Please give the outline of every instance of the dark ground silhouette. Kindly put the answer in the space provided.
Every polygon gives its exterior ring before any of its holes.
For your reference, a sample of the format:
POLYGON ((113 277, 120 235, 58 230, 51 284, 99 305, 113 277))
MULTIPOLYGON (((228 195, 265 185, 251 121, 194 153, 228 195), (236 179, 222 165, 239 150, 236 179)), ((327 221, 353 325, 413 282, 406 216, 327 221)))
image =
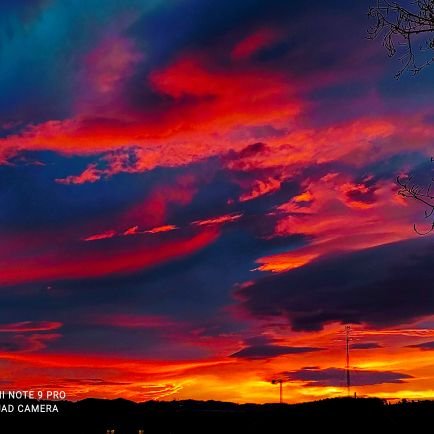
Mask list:
MULTIPOLYGON (((66 401, 58 402, 59 414, 36 413, 16 414, 0 413, 1 433, 14 434, 28 433, 55 434, 68 433, 87 434, 106 434, 108 429, 114 429, 116 434, 137 434, 141 428, 145 433, 160 434, 193 433, 286 433, 319 432, 327 427, 334 433, 348 433, 384 430, 388 433, 406 430, 414 433, 418 426, 425 431, 430 431, 434 415, 434 401, 406 402, 390 405, 383 401, 375 398, 359 399, 340 398, 293 405, 281 404, 238 404, 214 401, 182 401, 160 402, 153 401, 137 403, 121 399, 111 400, 87 399, 74 403, 66 401)), ((19 403, 28 403, 37 401, 21 401, 19 403)), ((0 403, 7 404, 7 400, 0 403)))

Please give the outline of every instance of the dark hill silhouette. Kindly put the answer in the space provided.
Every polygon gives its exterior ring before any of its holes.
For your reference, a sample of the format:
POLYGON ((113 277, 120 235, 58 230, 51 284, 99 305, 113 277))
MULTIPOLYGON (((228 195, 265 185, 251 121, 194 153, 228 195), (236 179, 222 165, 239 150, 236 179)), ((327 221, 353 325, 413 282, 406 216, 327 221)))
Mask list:
MULTIPOLYGON (((181 401, 152 401, 137 403, 122 399, 106 400, 89 398, 75 403, 66 401, 58 402, 59 413, 34 413, 18 414, 0 413, 1 432, 55 434, 67 433, 88 434, 106 434, 107 430, 115 429, 115 434, 137 434, 139 429, 143 429, 144 433, 161 434, 192 433, 240 433, 244 434, 259 433, 319 432, 328 426, 335 433, 352 433, 383 429, 389 432, 408 429, 413 433, 418 426, 430 427, 434 414, 434 401, 406 402, 390 405, 382 400, 374 398, 352 399, 347 398, 329 399, 308 403, 290 405, 286 404, 237 404, 228 402, 187 400, 181 401)), ((21 404, 39 402, 21 400, 21 404)), ((0 403, 7 404, 7 400, 0 403)))

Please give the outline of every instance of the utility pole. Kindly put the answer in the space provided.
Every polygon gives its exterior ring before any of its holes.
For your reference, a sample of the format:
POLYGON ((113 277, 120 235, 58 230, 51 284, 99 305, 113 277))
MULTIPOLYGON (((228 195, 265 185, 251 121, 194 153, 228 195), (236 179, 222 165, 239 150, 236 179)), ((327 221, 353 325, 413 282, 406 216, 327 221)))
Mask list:
POLYGON ((280 397, 279 401, 281 405, 283 401, 283 396, 282 385, 283 381, 281 379, 280 381, 280 397))
POLYGON ((274 379, 276 380, 272 380, 272 384, 279 384, 279 403, 282 404, 283 402, 283 380, 281 379, 274 379))
POLYGON ((351 327, 348 325, 345 326, 345 330, 346 356, 346 364, 345 368, 346 372, 346 380, 347 392, 349 398, 350 396, 351 381, 350 378, 350 354, 349 349, 350 351, 349 344, 350 339, 351 327))

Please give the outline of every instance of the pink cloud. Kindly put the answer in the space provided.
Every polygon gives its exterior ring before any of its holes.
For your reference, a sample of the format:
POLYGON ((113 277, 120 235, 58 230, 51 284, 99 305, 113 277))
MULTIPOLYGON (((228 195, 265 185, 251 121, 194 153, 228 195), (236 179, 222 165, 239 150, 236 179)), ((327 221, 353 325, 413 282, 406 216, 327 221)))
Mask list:
POLYGON ((240 41, 233 49, 232 54, 233 59, 243 59, 248 57, 255 53, 261 49, 274 42, 279 38, 280 32, 273 29, 267 28, 263 28, 254 32, 240 41))
POLYGON ((88 80, 98 92, 103 93, 111 92, 127 77, 133 72, 136 65, 143 60, 143 55, 135 46, 133 41, 124 37, 114 36, 108 36, 100 42, 100 44, 85 56, 85 69, 88 80))
POLYGON ((20 332, 18 333, 30 332, 49 331, 58 329, 64 325, 60 322, 44 321, 21 321, 23 322, 0 324, 0 332, 4 332, 8 333, 13 332, 20 332))
POLYGON ((57 183, 62 184, 68 185, 73 184, 77 185, 87 183, 93 183, 101 179, 101 177, 104 172, 99 169, 97 169, 96 164, 90 164, 81 174, 76 176, 72 175, 68 176, 65 178, 59 178, 55 180, 57 183))

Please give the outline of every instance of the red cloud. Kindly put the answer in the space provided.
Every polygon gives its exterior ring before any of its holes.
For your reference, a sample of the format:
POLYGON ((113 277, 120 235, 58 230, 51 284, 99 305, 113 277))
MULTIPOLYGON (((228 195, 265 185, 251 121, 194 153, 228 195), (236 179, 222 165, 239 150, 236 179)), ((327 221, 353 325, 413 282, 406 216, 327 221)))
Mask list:
POLYGON ((264 28, 256 31, 239 42, 234 48, 232 52, 232 57, 235 59, 242 59, 250 56, 261 49, 272 43, 276 41, 281 34, 275 30, 267 28, 264 28))
POLYGON ((136 226, 131 227, 124 231, 123 234, 125 236, 131 235, 135 235, 139 233, 139 228, 136 224, 136 226))
MULTIPOLYGON (((288 79, 283 74, 260 70, 228 70, 224 72, 205 68, 198 58, 186 57, 164 70, 155 72, 151 76, 151 82, 155 89, 162 93, 178 99, 188 96, 193 96, 197 98, 197 103, 185 108, 182 112, 183 121, 182 128, 193 133, 201 130, 210 131, 216 130, 223 132, 235 127, 250 125, 273 123, 280 123, 300 113, 301 103, 294 96, 295 91, 288 79)), ((176 110, 176 118, 180 110, 176 110)), ((172 112, 170 116, 175 116, 172 112)))
POLYGON ((170 320, 165 317, 152 315, 144 315, 122 314, 112 314, 108 315, 101 315, 96 317, 92 322, 103 325, 124 328, 156 328, 173 326, 174 322, 170 320))
POLYGON ((196 193, 197 189, 195 177, 187 175, 178 177, 172 185, 160 185, 153 190, 144 202, 136 205, 126 212, 121 219, 127 226, 136 225, 140 227, 149 227, 148 231, 155 231, 156 227, 166 227, 163 229, 174 229, 165 225, 168 208, 171 205, 186 205, 190 203, 196 193))
POLYGON ((191 237, 171 242, 163 243, 155 246, 139 245, 127 251, 109 250, 83 251, 80 255, 73 257, 67 254, 47 255, 42 255, 36 258, 24 259, 16 261, 10 261, 0 277, 0 285, 7 285, 45 280, 65 279, 89 277, 95 277, 112 274, 132 272, 159 264, 181 256, 188 255, 207 246, 217 238, 218 232, 214 230, 206 230, 191 237))
POLYGON ((170 96, 171 103, 161 107, 145 107, 140 110, 130 107, 118 96, 120 100, 99 108, 97 116, 79 112, 73 117, 64 121, 53 120, 29 127, 19 134, 0 139, 1 149, 46 149, 68 154, 93 154, 106 151, 116 151, 104 159, 101 169, 92 164, 80 175, 66 177, 57 182, 69 184, 92 182, 103 176, 109 176, 120 171, 143 171, 159 166, 179 166, 211 156, 225 153, 230 149, 241 149, 249 143, 250 137, 237 138, 238 128, 268 124, 278 127, 285 126, 300 113, 303 104, 296 95, 296 87, 286 74, 259 69, 231 68, 224 70, 210 67, 208 59, 200 53, 186 55, 164 69, 153 71, 149 77, 148 85, 163 97, 170 96), (136 145, 136 160, 127 164, 118 149, 136 145))

